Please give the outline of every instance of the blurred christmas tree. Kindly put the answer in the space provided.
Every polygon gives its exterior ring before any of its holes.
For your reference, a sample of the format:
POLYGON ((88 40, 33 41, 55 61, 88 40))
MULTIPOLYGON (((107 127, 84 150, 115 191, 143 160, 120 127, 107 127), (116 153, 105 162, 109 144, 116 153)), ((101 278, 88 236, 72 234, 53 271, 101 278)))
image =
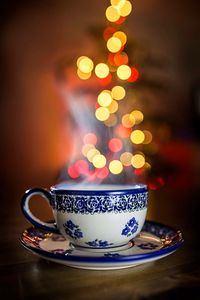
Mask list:
MULTIPOLYGON (((154 59, 133 39, 128 39, 127 34, 121 28, 125 26, 126 19, 132 10, 132 3, 126 0, 111 0, 111 4, 106 10, 105 14, 107 19, 105 28, 100 28, 90 27, 89 32, 97 46, 95 54, 92 58, 86 55, 80 56, 77 60, 77 75, 80 81, 88 82, 87 88, 93 88, 93 97, 87 99, 88 114, 84 112, 82 124, 85 128, 80 130, 80 123, 77 127, 77 132, 82 131, 76 136, 82 136, 77 145, 77 150, 72 162, 67 167, 68 178, 72 179, 76 181, 113 182, 131 183, 144 182, 148 183, 150 188, 154 189, 164 184, 161 171, 159 165, 155 163, 159 149, 159 144, 166 141, 170 138, 170 128, 164 120, 144 116, 143 112, 148 105, 148 100, 146 96, 147 91, 162 90, 166 88, 163 83, 156 79, 145 77, 141 70, 147 66, 162 67, 166 63, 162 60, 154 59), (92 126, 86 126, 88 122, 92 126)), ((80 89, 83 99, 87 98, 80 89)))

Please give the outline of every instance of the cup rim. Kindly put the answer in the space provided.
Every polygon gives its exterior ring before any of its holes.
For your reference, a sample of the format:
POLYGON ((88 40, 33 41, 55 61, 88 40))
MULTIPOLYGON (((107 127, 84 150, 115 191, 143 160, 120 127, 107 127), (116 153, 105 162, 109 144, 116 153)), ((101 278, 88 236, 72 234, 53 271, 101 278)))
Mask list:
POLYGON ((58 194, 74 194, 78 195, 82 194, 86 195, 117 194, 133 194, 147 192, 148 188, 146 184, 141 183, 133 184, 81 184, 77 183, 75 184, 69 183, 65 181, 50 187, 51 192, 58 194))

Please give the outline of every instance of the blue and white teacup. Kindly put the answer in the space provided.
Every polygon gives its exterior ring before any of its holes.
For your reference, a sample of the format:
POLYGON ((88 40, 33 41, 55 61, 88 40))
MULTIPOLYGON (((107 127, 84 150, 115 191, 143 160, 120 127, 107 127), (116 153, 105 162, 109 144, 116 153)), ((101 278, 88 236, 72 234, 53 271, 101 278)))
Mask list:
POLYGON ((65 238, 69 240, 73 246, 88 250, 110 249, 118 247, 127 248, 131 240, 139 234, 145 221, 147 211, 148 197, 148 191, 147 186, 143 184, 129 185, 71 185, 66 183, 62 183, 52 187, 48 190, 40 188, 34 188, 26 191, 21 202, 21 207, 24 214, 28 221, 40 228, 53 232, 60 232, 65 238), (55 223, 50 224, 42 221, 32 214, 29 208, 29 199, 35 195, 40 195, 46 199, 52 208, 55 219, 55 223))

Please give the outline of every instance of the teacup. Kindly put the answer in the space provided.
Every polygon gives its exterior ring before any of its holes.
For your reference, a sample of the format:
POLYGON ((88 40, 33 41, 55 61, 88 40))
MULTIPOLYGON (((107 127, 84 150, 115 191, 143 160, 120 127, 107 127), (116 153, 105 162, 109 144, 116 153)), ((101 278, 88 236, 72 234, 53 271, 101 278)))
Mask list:
POLYGON ((130 241, 139 234, 145 221, 147 211, 148 199, 148 190, 146 184, 124 185, 71 185, 67 183, 62 183, 51 187, 49 191, 42 188, 34 188, 26 191, 22 199, 21 204, 22 211, 29 222, 38 227, 53 232, 58 232, 71 242, 72 245, 81 249, 94 251, 101 249, 124 248, 128 247, 130 241), (29 208, 29 199, 35 195, 40 195, 46 199, 51 206, 55 220, 52 224, 44 222, 33 215, 29 208))

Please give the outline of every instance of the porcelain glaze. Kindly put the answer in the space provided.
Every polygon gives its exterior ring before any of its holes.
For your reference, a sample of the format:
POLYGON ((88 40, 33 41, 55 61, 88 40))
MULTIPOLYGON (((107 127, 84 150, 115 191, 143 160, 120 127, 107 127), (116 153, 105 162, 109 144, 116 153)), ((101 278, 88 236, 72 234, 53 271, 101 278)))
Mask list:
POLYGON ((49 191, 39 188, 28 190, 23 197, 21 204, 22 210, 27 219, 34 225, 47 230, 55 232, 59 232, 75 246, 81 247, 91 250, 119 247, 124 247, 128 242, 139 234, 144 224, 146 216, 148 203, 148 192, 147 188, 144 184, 138 185, 129 185, 119 186, 115 185, 83 186, 74 186, 65 184, 61 184, 53 187, 49 191), (47 199, 52 208, 56 225, 43 222, 36 217, 30 212, 29 205, 29 201, 32 196, 38 194, 47 199))

